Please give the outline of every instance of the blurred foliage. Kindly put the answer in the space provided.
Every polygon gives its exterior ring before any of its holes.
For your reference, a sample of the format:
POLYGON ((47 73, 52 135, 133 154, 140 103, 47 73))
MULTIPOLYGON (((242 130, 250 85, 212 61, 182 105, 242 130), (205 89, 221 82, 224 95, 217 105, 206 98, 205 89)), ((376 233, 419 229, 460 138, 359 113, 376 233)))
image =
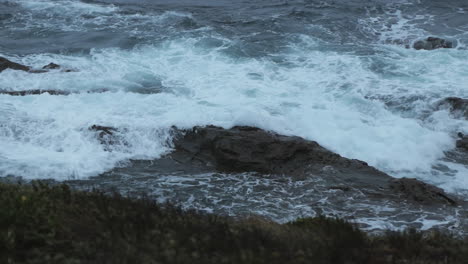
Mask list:
POLYGON ((66 185, 50 186, 39 181, 26 185, 0 183, 0 263, 191 263, 351 263, 468 263, 468 240, 437 232, 418 232, 414 230, 403 232, 391 232, 378 236, 370 236, 344 220, 321 217, 300 219, 286 224, 280 224, 257 217, 238 219, 198 212, 193 210, 185 211, 168 204, 158 204, 148 198, 132 199, 115 194, 111 195, 96 191, 87 192, 72 190, 66 185))

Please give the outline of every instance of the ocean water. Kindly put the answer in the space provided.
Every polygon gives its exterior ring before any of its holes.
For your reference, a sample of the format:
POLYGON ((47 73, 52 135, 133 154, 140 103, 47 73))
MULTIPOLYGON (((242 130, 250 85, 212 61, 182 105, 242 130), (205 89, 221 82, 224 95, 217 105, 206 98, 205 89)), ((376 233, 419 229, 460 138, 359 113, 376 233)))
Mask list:
MULTIPOLYGON (((69 96, 35 95, 21 97, 0 95, 0 177, 19 176, 28 179, 83 180, 120 168, 128 167, 130 160, 153 160, 171 151, 170 126, 185 128, 211 124, 228 128, 235 125, 251 125, 283 134, 300 136, 314 141, 344 157, 363 160, 394 177, 413 177, 438 186, 451 193, 468 195, 468 162, 466 156, 455 160, 447 157, 455 147, 458 132, 468 133, 468 122, 453 116, 446 110, 433 110, 433 104, 448 96, 468 98, 468 5, 467 1, 417 0, 320 1, 316 0, 195 1, 105 0, 0 0, 0 56, 38 68, 53 61, 74 72, 51 71, 40 75, 10 70, 0 73, 0 90, 14 91, 37 89, 57 90, 71 92, 69 96), (88 128, 95 124, 120 128, 119 136, 128 144, 114 145, 109 152, 88 128), (457 48, 429 51, 419 51, 405 47, 429 35, 453 40, 457 48)), ((153 192, 162 199, 171 198, 170 190, 178 190, 184 205, 235 214, 245 209, 282 221, 298 216, 318 214, 308 207, 311 200, 289 199, 289 194, 302 195, 297 183, 257 183, 266 180, 244 175, 229 175, 218 181, 205 175, 153 176, 153 192), (284 190, 265 192, 271 199, 257 197, 254 205, 245 202, 249 192, 228 202, 229 206, 217 206, 232 187, 245 182, 247 191, 253 183, 284 190), (178 188, 195 177, 198 183, 190 188, 178 188), (197 195, 196 190, 208 192, 214 197, 197 195), (288 205, 281 206, 281 201, 290 201, 288 205)), ((365 217, 368 223, 382 223, 369 212, 365 217)), ((432 225, 430 219, 420 223, 432 225)), ((134 186, 146 185, 144 180, 134 186)))

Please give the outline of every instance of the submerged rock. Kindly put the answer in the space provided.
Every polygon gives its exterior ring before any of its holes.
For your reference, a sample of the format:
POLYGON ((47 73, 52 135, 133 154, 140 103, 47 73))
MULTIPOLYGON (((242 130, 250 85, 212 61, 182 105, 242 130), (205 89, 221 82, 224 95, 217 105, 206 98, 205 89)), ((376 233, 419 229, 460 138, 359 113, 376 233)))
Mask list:
POLYGON ((36 95, 43 94, 47 93, 51 95, 68 95, 71 93, 70 92, 58 90, 47 90, 35 89, 35 90, 15 91, 8 91, 0 90, 0 94, 3 94, 13 96, 17 96, 36 95))
POLYGON ((407 198, 423 204, 430 204, 439 203, 451 205, 455 205, 458 203, 441 189, 432 185, 427 184, 420 181, 416 179, 410 178, 403 178, 401 179, 395 179, 391 181, 390 186, 393 189, 397 191, 407 198))
POLYGON ((428 37, 427 39, 423 40, 416 41, 413 45, 413 48, 417 50, 432 50, 442 48, 453 48, 453 43, 450 41, 441 38, 433 37, 428 37))
POLYGON ((93 125, 87 129, 94 132, 96 132, 96 136, 99 142, 104 146, 104 150, 107 151, 112 151, 115 147, 122 146, 127 146, 129 142, 125 141, 118 133, 121 131, 118 129, 113 127, 96 125, 93 125))
MULTIPOLYGON (((44 94, 46 93, 52 95, 69 95, 75 93, 75 94, 78 92, 74 92, 59 90, 36 89, 32 90, 14 91, 0 90, 0 94, 3 94, 13 96, 18 96, 37 95, 44 94)), ((105 89, 94 89, 96 90, 91 90, 85 92, 87 93, 102 93, 109 92, 109 90, 105 89)))
POLYGON ((448 97, 436 102, 435 106, 436 110, 448 109, 452 115, 456 118, 463 118, 468 120, 468 99, 466 99, 455 97, 448 97))
POLYGON ((456 146, 457 148, 462 149, 466 151, 468 151, 468 136, 466 136, 462 133, 458 133, 458 135, 460 139, 458 141, 457 139, 456 146))

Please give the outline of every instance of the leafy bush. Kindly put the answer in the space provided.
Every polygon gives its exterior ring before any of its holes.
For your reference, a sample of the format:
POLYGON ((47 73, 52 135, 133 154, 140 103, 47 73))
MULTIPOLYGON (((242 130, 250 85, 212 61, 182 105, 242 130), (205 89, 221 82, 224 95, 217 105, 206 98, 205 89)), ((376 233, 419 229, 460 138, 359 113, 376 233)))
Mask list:
POLYGON ((193 210, 185 211, 168 204, 160 205, 149 199, 134 199, 122 197, 118 194, 108 195, 98 191, 87 192, 71 190, 67 185, 50 186, 37 181, 29 185, 0 184, 0 263, 283 263, 468 263, 468 241, 440 233, 422 233, 411 230, 401 233, 390 232, 381 236, 369 236, 353 225, 343 220, 322 217, 301 219, 282 225, 260 218, 237 219, 198 212, 193 210))

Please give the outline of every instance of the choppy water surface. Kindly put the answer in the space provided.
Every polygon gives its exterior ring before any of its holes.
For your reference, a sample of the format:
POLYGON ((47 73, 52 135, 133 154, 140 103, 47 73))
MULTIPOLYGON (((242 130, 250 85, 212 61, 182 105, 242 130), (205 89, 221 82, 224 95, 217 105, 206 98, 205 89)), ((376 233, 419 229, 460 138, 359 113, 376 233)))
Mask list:
MULTIPOLYGON (((0 73, 0 90, 54 89, 73 92, 70 96, 35 95, 20 97, 0 95, 0 176, 14 175, 30 179, 53 178, 57 180, 85 179, 128 164, 128 159, 151 160, 170 151, 168 129, 174 125, 183 128, 212 124, 220 126, 251 125, 289 135, 297 135, 317 142, 342 156, 363 160, 395 177, 415 177, 461 195, 468 194, 468 168, 466 155, 456 159, 446 158, 446 152, 455 148, 456 132, 468 133, 468 121, 454 118, 446 111, 434 111, 431 107, 433 103, 447 96, 468 97, 468 3, 464 1, 395 0, 349 1, 194 1, 106 0, 98 1, 58 0, 0 0, 0 56, 39 68, 52 61, 77 71, 68 73, 57 71, 37 74, 8 70, 0 73), (94 124, 118 127, 128 144, 107 151, 87 128, 94 124), (446 38, 458 43, 455 49, 420 51, 404 48, 414 41, 432 35, 446 38)), ((132 186, 127 192, 139 190, 143 186, 161 199, 174 199, 185 205, 223 213, 259 213, 279 221, 320 213, 333 214, 326 206, 311 206, 327 198, 307 195, 315 184, 308 182, 277 182, 244 175, 180 175, 172 177, 155 173, 142 176, 136 172, 121 181, 132 186), (270 181, 266 191, 256 192, 263 181, 270 181), (154 184, 145 183, 148 176, 154 184), (259 193, 251 200, 249 195, 259 193), (193 180, 199 183, 186 185, 193 180)), ((379 214, 392 209, 384 204, 362 205, 371 212, 359 214, 361 222, 384 223, 393 213, 379 214)), ((402 223, 418 222, 436 225, 448 221, 456 228, 459 213, 453 212, 448 220, 439 216, 419 221, 410 217, 402 223)), ((343 198, 342 214, 353 215, 360 203, 343 198)), ((104 175, 101 183, 116 181, 104 175)))

